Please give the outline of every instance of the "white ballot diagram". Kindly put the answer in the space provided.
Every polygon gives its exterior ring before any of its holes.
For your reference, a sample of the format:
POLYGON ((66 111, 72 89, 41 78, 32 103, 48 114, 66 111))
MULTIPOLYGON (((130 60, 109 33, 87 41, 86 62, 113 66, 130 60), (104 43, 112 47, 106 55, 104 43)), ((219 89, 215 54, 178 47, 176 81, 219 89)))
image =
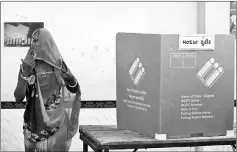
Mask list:
POLYGON ((140 61, 140 60, 138 57, 133 63, 130 68, 129 73, 130 77, 132 80, 134 85, 138 86, 141 81, 143 78, 145 74, 145 69, 140 61))
POLYGON ((216 59, 212 58, 210 60, 206 62, 204 66, 201 68, 197 74, 197 77, 202 81, 205 86, 211 88, 224 72, 223 68, 219 66, 219 64, 214 60, 216 59))

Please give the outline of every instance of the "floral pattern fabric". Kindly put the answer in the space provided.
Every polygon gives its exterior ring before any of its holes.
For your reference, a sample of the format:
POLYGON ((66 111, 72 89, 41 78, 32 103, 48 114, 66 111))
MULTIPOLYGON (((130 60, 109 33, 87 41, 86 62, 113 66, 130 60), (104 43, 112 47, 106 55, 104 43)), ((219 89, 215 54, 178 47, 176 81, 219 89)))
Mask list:
MULTIPOLYGON (((56 133, 59 129, 59 127, 54 128, 50 130, 42 130, 40 134, 36 134, 31 132, 31 123, 24 119, 25 120, 23 126, 23 133, 26 139, 27 139, 32 142, 37 142, 45 140, 49 137, 56 133)), ((47 100, 45 106, 46 110, 49 110, 56 109, 58 105, 59 105, 61 100, 60 93, 61 92, 57 92, 57 93, 51 95, 47 100)), ((34 88, 31 94, 31 97, 34 97, 35 93, 34 88)), ((28 116, 27 115, 27 113, 25 113, 24 117, 28 116)))

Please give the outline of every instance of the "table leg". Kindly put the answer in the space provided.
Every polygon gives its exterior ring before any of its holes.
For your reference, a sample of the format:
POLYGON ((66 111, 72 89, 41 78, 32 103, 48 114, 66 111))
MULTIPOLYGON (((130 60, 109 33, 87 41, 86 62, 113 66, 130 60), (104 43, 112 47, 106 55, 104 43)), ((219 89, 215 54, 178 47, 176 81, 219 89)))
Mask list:
POLYGON ((233 152, 236 152, 236 145, 231 145, 232 147, 233 152))
POLYGON ((84 141, 83 144, 83 152, 88 152, 88 146, 84 141))
POLYGON ((138 149, 137 148, 133 150, 133 152, 137 152, 138 149))

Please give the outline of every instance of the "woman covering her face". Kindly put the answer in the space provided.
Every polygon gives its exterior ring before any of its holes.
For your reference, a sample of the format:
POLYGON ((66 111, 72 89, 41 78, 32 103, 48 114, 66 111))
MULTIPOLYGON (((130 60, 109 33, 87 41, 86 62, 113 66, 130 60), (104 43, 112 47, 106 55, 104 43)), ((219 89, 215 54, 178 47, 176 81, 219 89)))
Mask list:
POLYGON ((23 132, 24 136, 25 150, 30 152, 35 151, 69 151, 72 138, 76 133, 78 129, 80 107, 81 103, 81 94, 80 87, 77 80, 66 65, 50 33, 45 28, 35 30, 31 38, 33 39, 29 50, 21 65, 18 77, 18 82, 14 94, 15 98, 17 102, 22 102, 26 96, 27 103, 24 115, 23 132), (64 86, 71 92, 75 94, 70 119, 65 109, 64 100, 61 92, 64 86))

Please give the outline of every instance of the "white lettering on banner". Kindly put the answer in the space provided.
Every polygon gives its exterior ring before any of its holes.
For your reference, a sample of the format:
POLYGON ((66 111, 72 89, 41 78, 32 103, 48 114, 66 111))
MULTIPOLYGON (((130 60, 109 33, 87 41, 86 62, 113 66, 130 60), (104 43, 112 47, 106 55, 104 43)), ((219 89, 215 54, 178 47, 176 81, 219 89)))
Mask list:
POLYGON ((141 92, 141 90, 131 89, 127 88, 128 95, 129 96, 122 101, 127 104, 127 107, 142 111, 148 111, 148 108, 151 108, 151 105, 145 103, 141 103, 144 102, 145 98, 145 97, 147 94, 148 93, 142 90, 141 92))
POLYGON ((202 99, 207 98, 213 98, 216 96, 213 94, 204 94, 202 95, 197 94, 193 95, 181 95, 181 116, 181 120, 185 120, 200 119, 210 119, 215 118, 211 111, 203 111, 201 110, 205 103, 202 103, 202 99))
POLYGON ((180 36, 179 39, 179 50, 214 50, 214 44, 215 44, 214 40, 214 36, 200 35, 196 35, 198 36, 180 36))
POLYGON ((196 68, 196 53, 170 53, 170 68, 196 68))

